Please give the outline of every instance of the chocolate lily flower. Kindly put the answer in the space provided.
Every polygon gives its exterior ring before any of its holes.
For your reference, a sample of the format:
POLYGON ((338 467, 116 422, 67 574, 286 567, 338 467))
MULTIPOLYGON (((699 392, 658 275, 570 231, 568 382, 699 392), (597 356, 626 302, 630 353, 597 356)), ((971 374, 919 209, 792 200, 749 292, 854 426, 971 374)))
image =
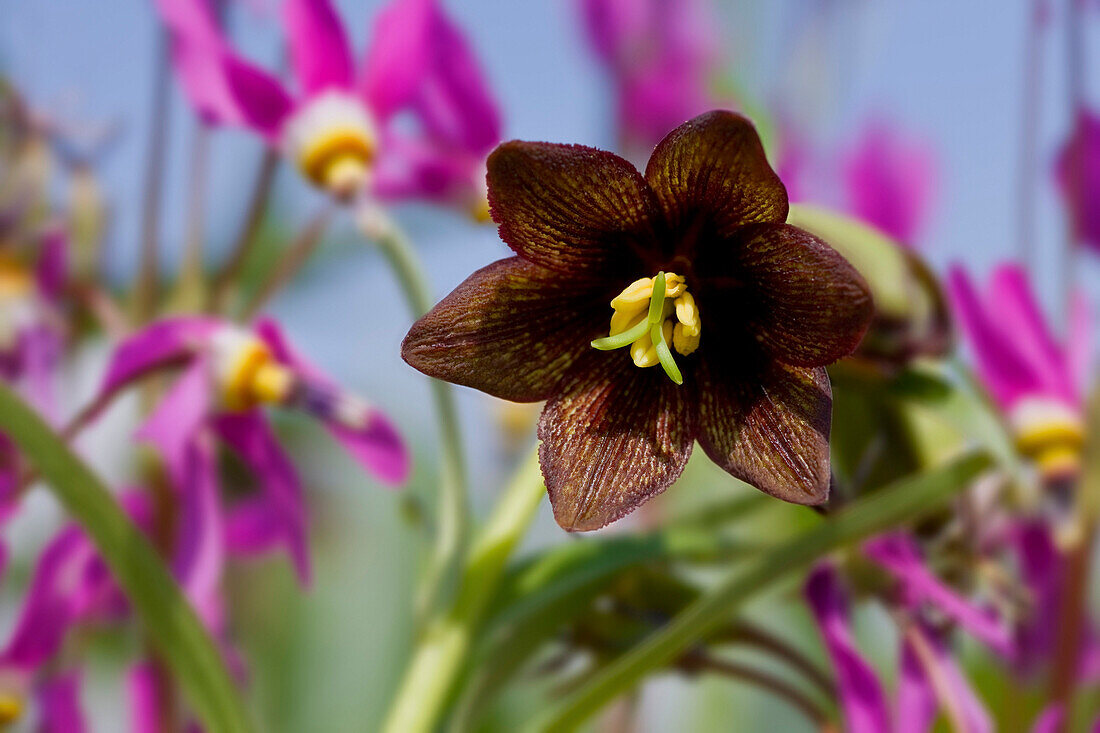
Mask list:
POLYGON ((681 473, 697 439, 710 458, 731 474, 778 498, 801 504, 820 504, 828 496, 831 390, 824 366, 854 351, 872 316, 872 301, 863 279, 837 252, 807 232, 785 224, 789 206, 784 186, 769 166, 752 124, 734 113, 714 111, 691 120, 669 134, 656 148, 643 175, 614 154, 580 146, 512 141, 499 146, 487 161, 490 206, 502 238, 517 254, 477 271, 412 327, 403 344, 403 359, 423 373, 517 402, 548 400, 539 422, 541 465, 557 521, 567 530, 592 530, 617 520, 669 486, 681 473))

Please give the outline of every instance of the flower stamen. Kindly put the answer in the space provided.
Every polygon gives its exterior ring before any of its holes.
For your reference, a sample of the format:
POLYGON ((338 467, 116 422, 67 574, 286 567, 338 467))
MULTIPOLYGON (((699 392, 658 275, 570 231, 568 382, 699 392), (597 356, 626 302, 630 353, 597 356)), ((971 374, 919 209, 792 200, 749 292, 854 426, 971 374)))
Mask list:
POLYGON ((701 325, 697 306, 682 276, 661 271, 653 278, 641 278, 628 285, 611 303, 614 313, 611 319, 609 336, 591 342, 592 347, 601 350, 611 350, 630 346, 630 353, 635 365, 644 368, 660 364, 673 383, 682 384, 683 378, 672 354, 673 347, 681 355, 689 355, 698 348, 701 325))

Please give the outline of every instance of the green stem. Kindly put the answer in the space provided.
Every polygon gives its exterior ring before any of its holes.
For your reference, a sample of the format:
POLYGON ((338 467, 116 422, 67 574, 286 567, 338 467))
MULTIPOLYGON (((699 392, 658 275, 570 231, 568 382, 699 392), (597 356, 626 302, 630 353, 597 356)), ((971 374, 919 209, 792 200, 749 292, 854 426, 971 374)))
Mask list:
POLYGON ((527 530, 545 494, 537 453, 533 451, 518 471, 494 512, 472 546, 455 600, 449 611, 430 625, 416 649, 383 729, 387 733, 416 733, 434 730, 454 690, 456 682, 470 651, 490 600, 494 597, 509 559, 527 530))
MULTIPOLYGON (((418 619, 425 619, 447 595, 462 563, 470 522, 468 494, 460 428, 452 388, 446 383, 432 378, 430 383, 440 434, 440 482, 435 545, 423 585, 418 593, 416 607, 418 619)), ((378 231, 369 232, 387 261, 396 278, 413 318, 419 318, 429 311, 433 303, 423 269, 409 240, 394 222, 388 220, 378 231)))
POLYGON ((801 570, 828 553, 931 511, 992 463, 985 453, 972 453, 937 470, 902 480, 880 490, 830 517, 814 528, 742 564, 715 587, 699 598, 664 626, 603 669, 526 729, 532 731, 565 731, 574 729, 609 701, 629 690, 648 674, 675 661, 696 643, 721 626, 750 598, 791 573, 801 570))
POLYGON ((176 677, 185 694, 207 730, 241 732, 253 729, 243 703, 218 649, 147 538, 132 523, 100 481, 36 413, 6 385, 0 382, 0 430, 19 445, 20 450, 35 466, 65 508, 87 532, 124 591, 154 644, 176 677))

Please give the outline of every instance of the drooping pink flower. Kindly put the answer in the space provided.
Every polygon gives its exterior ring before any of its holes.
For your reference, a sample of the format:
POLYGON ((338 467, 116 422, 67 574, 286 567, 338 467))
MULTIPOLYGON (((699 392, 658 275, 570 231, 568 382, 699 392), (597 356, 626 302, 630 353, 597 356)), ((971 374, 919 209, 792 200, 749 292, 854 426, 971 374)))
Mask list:
POLYGON ((382 199, 418 198, 464 206, 480 216, 485 216, 484 160, 501 135, 499 111, 481 70, 464 36, 435 0, 393 0, 378 13, 363 64, 357 71, 343 26, 329 0, 285 0, 282 15, 296 87, 294 91, 240 56, 221 33, 206 0, 156 0, 160 14, 172 37, 174 66, 188 95, 199 114, 209 123, 242 126, 257 132, 291 159, 311 182, 342 198, 352 198, 366 191, 382 199))
POLYGON ((949 272, 948 292, 961 327, 968 340, 982 382, 1006 415, 1022 452, 1032 457, 1045 477, 1054 478, 1077 472, 1080 462, 1080 452, 1084 434, 1082 389, 1087 376, 1090 352, 1090 316, 1084 297, 1073 299, 1069 334, 1060 344, 1047 325, 1022 268, 1014 264, 1004 264, 995 269, 986 292, 980 293, 962 268, 956 267, 949 272))
MULTIPOLYGON (((181 538, 182 563, 207 569, 193 577, 193 583, 216 589, 225 550, 263 551, 278 543, 287 548, 303 581, 309 577, 304 498, 299 477, 275 437, 261 408, 264 404, 298 408, 318 418, 334 438, 370 473, 387 484, 400 484, 408 477, 409 457, 403 442, 390 421, 378 410, 343 391, 293 350, 274 322, 265 319, 249 331, 209 317, 182 317, 158 321, 119 345, 108 368, 101 392, 110 393, 155 370, 179 366, 183 372, 139 431, 137 436, 155 446, 164 458, 168 472, 180 494, 182 511, 195 519, 185 524, 194 532, 181 538), (222 512, 214 450, 216 440, 233 450, 258 479, 260 492, 222 512)), ((194 589, 195 596, 210 595, 194 589)))
POLYGON ((663 0, 579 0, 579 9, 591 47, 610 73, 617 98, 617 125, 624 149, 646 154, 671 130, 688 120, 713 108, 726 106, 712 90, 720 61, 715 23, 704 0, 671 3, 663 0))
POLYGON ((989 714, 941 640, 933 630, 919 621, 912 623, 903 633, 895 708, 891 708, 877 672, 858 650, 851 631, 847 596, 838 572, 826 561, 812 570, 805 586, 805 595, 837 674, 838 694, 846 728, 851 733, 927 733, 934 721, 944 693, 951 695, 950 703, 959 713, 966 733, 987 733, 993 730, 989 714), (937 692, 933 678, 947 680, 949 689, 937 692))
POLYGON ((1072 134, 1061 149, 1056 166, 1056 178, 1070 215, 1076 239, 1094 251, 1100 252, 1100 118, 1091 110, 1082 108, 1077 113, 1072 134))

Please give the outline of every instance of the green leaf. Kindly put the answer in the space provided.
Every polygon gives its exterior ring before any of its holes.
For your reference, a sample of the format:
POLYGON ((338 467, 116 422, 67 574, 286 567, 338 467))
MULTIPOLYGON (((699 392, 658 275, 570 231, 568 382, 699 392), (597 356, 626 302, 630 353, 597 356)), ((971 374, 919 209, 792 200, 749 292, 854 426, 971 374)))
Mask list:
POLYGON ((155 550, 97 478, 45 422, 8 387, 0 381, 0 430, 17 444, 67 510, 85 530, 125 592, 154 645, 170 667, 195 712, 207 730, 234 733, 252 730, 248 715, 218 649, 155 550))
POLYGON ((630 689, 650 673, 673 661, 727 620, 748 600, 792 573, 800 571, 830 552, 921 516, 963 488, 992 462, 986 453, 971 453, 937 470, 898 481, 856 502, 807 531, 769 551, 761 553, 736 568, 722 581, 689 606, 664 627, 610 664, 585 684, 527 727, 531 731, 565 731, 574 729, 609 702, 630 689))

